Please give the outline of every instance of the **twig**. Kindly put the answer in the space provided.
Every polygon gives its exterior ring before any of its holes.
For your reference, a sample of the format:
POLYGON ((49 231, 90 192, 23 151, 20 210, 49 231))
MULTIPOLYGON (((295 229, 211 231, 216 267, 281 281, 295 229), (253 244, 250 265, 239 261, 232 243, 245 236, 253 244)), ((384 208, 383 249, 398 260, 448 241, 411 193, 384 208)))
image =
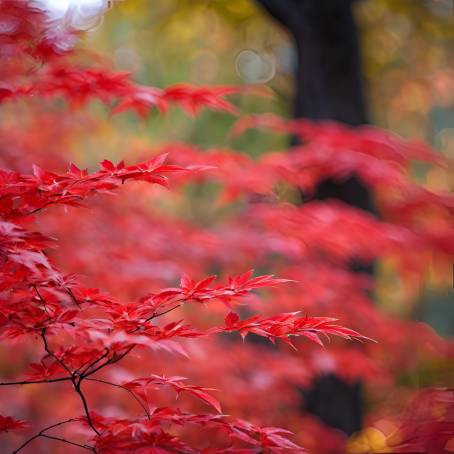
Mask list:
POLYGON ((66 443, 72 445, 88 450, 95 452, 96 452, 95 448, 92 446, 88 445, 84 445, 62 438, 49 435, 45 434, 41 434, 41 438, 42 437, 58 441, 66 443))
POLYGON ((43 298, 36 285, 32 285, 32 286, 41 302, 43 304, 44 310, 49 317, 50 317, 47 306, 47 304, 44 298, 43 298))
POLYGON ((66 291, 71 298, 74 303, 80 308, 81 306, 79 302, 75 296, 71 289, 67 288, 66 287, 66 291))
POLYGON ((72 422, 76 421, 76 419, 72 418, 67 420, 56 423, 52 425, 48 426, 40 431, 38 434, 36 434, 27 440, 20 446, 15 450, 11 454, 16 454, 23 449, 23 448, 36 439, 44 435, 45 432, 56 427, 72 422))
POLYGON ((59 363, 68 373, 68 374, 73 375, 73 374, 69 368, 61 359, 57 357, 57 355, 50 350, 46 337, 46 328, 41 329, 41 337, 43 341, 45 351, 59 363))
POLYGON ((76 371, 79 375, 85 375, 88 371, 89 369, 95 365, 100 361, 109 355, 110 351, 110 350, 106 348, 106 352, 102 355, 96 359, 91 362, 91 363, 87 365, 90 361, 90 360, 87 361, 79 367, 76 371), (82 372, 81 370, 84 366, 85 368, 82 372))
POLYGON ((91 429, 92 429, 99 437, 100 433, 96 428, 90 415, 90 414, 86 398, 81 389, 81 386, 82 376, 79 381, 78 380, 77 384, 75 379, 73 379, 73 382, 74 388, 78 395, 79 395, 83 405, 85 414, 87 419, 87 422, 91 429))
POLYGON ((59 378, 49 379, 38 380, 10 382, 0 382, 0 386, 22 385, 36 384, 49 383, 67 381, 72 380, 72 377, 63 377, 59 378))
POLYGON ((81 376, 77 381, 77 377, 74 374, 65 363, 61 360, 50 350, 46 337, 46 330, 44 327, 41 332, 41 337, 43 341, 44 345, 45 351, 59 363, 71 376, 71 380, 74 388, 81 400, 87 420, 88 424, 94 432, 98 435, 101 433, 95 427, 90 414, 86 398, 81 390, 81 383, 84 377, 85 376, 81 376))
POLYGON ((86 380, 96 382, 102 383, 125 390, 126 391, 131 395, 142 408, 144 411, 148 419, 151 419, 151 416, 148 410, 133 391, 122 385, 116 384, 105 380, 93 378, 86 378, 86 380))
POLYGON ((171 308, 167 310, 157 314, 154 314, 147 319, 146 320, 146 321, 150 321, 154 319, 155 318, 159 317, 168 313, 180 307, 181 305, 182 304, 178 304, 178 305, 171 308))
POLYGON ((98 366, 96 368, 89 372, 84 374, 84 376, 80 378, 82 379, 91 375, 110 364, 114 364, 118 362, 122 359, 135 348, 136 344, 134 344, 127 348, 125 352, 118 356, 114 356, 98 366))

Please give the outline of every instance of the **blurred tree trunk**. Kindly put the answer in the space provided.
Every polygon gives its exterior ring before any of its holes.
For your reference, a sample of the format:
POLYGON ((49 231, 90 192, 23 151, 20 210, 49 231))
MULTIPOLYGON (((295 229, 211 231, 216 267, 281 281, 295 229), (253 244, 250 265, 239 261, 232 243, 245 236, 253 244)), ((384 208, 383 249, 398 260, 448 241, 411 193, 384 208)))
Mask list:
MULTIPOLYGON (((293 39, 297 55, 297 65, 295 73, 296 92, 294 110, 294 117, 316 120, 334 120, 355 126, 368 122, 362 84, 362 76, 358 37, 352 10, 354 0, 256 0, 269 14, 286 28, 293 39)), ((334 375, 328 375, 319 378, 305 394, 305 409, 318 417, 329 426, 339 429, 350 435, 362 427, 361 383, 347 384, 334 375)), ((356 177, 342 183, 326 181, 319 185, 314 196, 315 199, 334 198, 368 211, 374 211, 369 191, 356 177)), ((355 269, 371 272, 371 267, 355 265, 355 269)))

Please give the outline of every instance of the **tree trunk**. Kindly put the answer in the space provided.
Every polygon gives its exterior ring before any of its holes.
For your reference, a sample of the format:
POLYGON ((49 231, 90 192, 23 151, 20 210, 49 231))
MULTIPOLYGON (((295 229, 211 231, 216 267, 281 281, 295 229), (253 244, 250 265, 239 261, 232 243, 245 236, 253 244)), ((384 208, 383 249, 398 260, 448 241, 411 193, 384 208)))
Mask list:
MULTIPOLYGON (((288 30, 294 41, 298 59, 295 76, 296 90, 294 113, 295 118, 307 118, 313 120, 334 120, 355 126, 367 123, 367 116, 362 83, 362 76, 358 37, 352 9, 353 0, 257 0, 270 14, 288 30)), ((343 431, 349 435, 361 429, 362 421, 361 383, 350 385, 334 375, 319 377, 310 390, 304 392, 306 410, 320 418, 325 424, 343 431)), ((337 183, 328 180, 319 185, 312 198, 318 199, 334 198, 367 211, 374 212, 370 192, 355 176, 342 183, 337 183)), ((357 265, 353 268, 371 272, 371 266, 357 265)))

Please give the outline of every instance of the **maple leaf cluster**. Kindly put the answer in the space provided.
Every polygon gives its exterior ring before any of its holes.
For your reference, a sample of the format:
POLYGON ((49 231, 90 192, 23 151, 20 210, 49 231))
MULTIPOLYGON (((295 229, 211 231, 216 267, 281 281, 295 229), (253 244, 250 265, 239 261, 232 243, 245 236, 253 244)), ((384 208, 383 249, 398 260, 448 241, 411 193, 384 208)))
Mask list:
MULTIPOLYGON (((334 452, 345 447, 346 439, 329 431, 301 411, 301 391, 320 375, 334 372, 350 383, 376 383, 387 393, 402 370, 412 373, 421 361, 449 358, 453 346, 424 325, 395 319, 378 311, 371 301, 372 278, 350 270, 352 261, 391 260, 405 278, 424 275, 429 257, 436 256, 442 263, 453 254, 452 195, 415 184, 410 177, 409 166, 416 159, 443 170, 449 162, 426 147, 369 127, 354 129, 338 125, 283 120, 271 115, 240 118, 233 130, 235 135, 252 126, 299 136, 302 144, 286 152, 267 153, 255 160, 237 151, 224 149, 202 150, 186 144, 170 144, 150 149, 140 163, 130 165, 103 160, 98 170, 90 171, 69 163, 65 172, 28 164, 38 157, 61 164, 68 157, 52 143, 71 139, 70 119, 91 99, 105 104, 113 114, 129 109, 145 118, 154 107, 162 114, 174 103, 193 116, 202 108, 237 113, 225 96, 245 91, 236 87, 195 87, 183 84, 162 89, 136 84, 128 74, 116 72, 83 55, 94 65, 80 66, 74 30, 55 30, 33 3, 0 0, 0 54, 6 61, 0 72, 0 108, 18 103, 27 106, 29 129, 9 131, 4 146, 9 168, 0 170, 0 340, 8 363, 0 387, 5 392, 0 413, 0 434, 14 453, 35 449, 76 449, 102 453, 299 453, 308 445, 315 452, 334 452), (308 192, 327 177, 342 180, 356 174, 377 193, 384 220, 334 201, 310 202, 297 206, 280 199, 278 188, 283 185, 308 192), (205 225, 175 216, 175 209, 184 197, 186 183, 201 186, 215 183, 220 189, 218 200, 211 206, 213 212, 228 207, 231 213, 205 225), (73 109, 62 108, 58 122, 66 134, 52 134, 52 117, 45 116, 56 97, 67 101, 73 109), (254 276, 253 267, 267 274, 254 276), (22 392, 7 393, 12 387, 22 392)), ((419 449, 432 442, 439 427, 449 442, 452 395, 441 389, 434 400, 444 402, 443 413, 434 419, 432 398, 424 400, 417 424, 404 422, 388 441, 394 450, 419 449)))
MULTIPOLYGON (((182 449, 182 442, 162 430, 166 420, 155 415, 160 428, 156 429, 156 421, 150 424, 151 414, 146 410, 147 422, 121 422, 125 426, 143 424, 142 430, 127 428, 120 433, 108 427, 119 425, 117 421, 106 424, 100 429, 90 413, 81 386, 85 380, 97 381, 92 376, 106 367, 117 363, 138 346, 186 354, 175 339, 198 337, 226 331, 252 332, 269 338, 289 340, 290 336, 303 335, 320 343, 317 333, 361 338, 358 333, 336 325, 330 319, 300 318, 295 314, 287 314, 259 320, 257 317, 240 322, 239 317, 232 313, 227 316, 224 326, 201 331, 179 322, 156 325, 156 319, 188 303, 208 303, 218 300, 226 304, 246 296, 254 289, 286 282, 270 275, 255 277, 249 272, 230 279, 227 285, 212 286, 215 275, 197 282, 184 275, 181 281, 181 287, 165 289, 157 293, 147 295, 136 302, 122 302, 80 285, 75 276, 63 275, 52 263, 44 249, 52 240, 36 232, 30 232, 14 222, 22 221, 51 205, 61 204, 77 206, 90 195, 116 189, 127 180, 134 179, 164 185, 166 180, 163 174, 187 170, 180 167, 164 164, 165 157, 159 157, 135 166, 115 165, 108 161, 102 163, 102 170, 91 175, 71 164, 68 174, 59 175, 35 168, 33 176, 4 172, 1 189, 2 207, 2 231, 1 252, 4 259, 2 270, 2 317, 0 327, 2 337, 6 340, 30 335, 41 339, 45 353, 39 363, 31 364, 26 379, 1 385, 48 383, 70 381, 80 397, 87 415, 83 418, 98 437, 91 448, 97 452, 110 452, 108 446, 127 443, 139 446, 148 443, 182 449), (111 433, 107 444, 105 432, 111 433)), ((174 379, 153 377, 137 379, 125 384, 105 383, 127 389, 136 399, 145 395, 133 390, 153 385, 168 384, 179 393, 185 391, 220 410, 220 404, 201 387, 184 385, 174 379)), ((182 422, 207 424, 212 418, 188 414, 182 422)), ((265 437, 266 444, 275 445, 271 440, 283 438, 276 435, 265 437)), ((236 434, 234 427, 222 419, 222 426, 236 434)), ((11 420, 10 428, 21 428, 23 424, 15 423, 11 420)), ((151 405, 145 397, 144 407, 151 405)), ((242 440, 253 439, 243 434, 242 440)), ((194 452, 187 447, 186 452, 194 452)))

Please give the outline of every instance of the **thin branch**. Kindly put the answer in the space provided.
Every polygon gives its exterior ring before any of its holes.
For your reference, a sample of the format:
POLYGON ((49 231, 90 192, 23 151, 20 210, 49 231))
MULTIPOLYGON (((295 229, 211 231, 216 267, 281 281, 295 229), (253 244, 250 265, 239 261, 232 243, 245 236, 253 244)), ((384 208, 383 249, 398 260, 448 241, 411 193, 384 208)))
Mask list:
POLYGON ((25 213, 21 213, 23 214, 21 215, 30 216, 37 213, 38 212, 44 209, 48 206, 52 204, 58 203, 54 201, 48 201, 50 202, 46 202, 43 206, 39 207, 38 207, 34 209, 29 212, 25 213))
POLYGON ((41 438, 42 437, 62 442, 75 446, 91 451, 96 452, 95 448, 93 446, 87 445, 83 445, 66 439, 54 436, 43 434, 41 434, 41 438))
POLYGON ((106 352, 102 355, 90 363, 88 361, 81 365, 75 372, 76 372, 81 376, 86 374, 90 368, 97 364, 100 361, 109 355, 110 351, 110 350, 106 348, 106 352), (81 370, 84 366, 85 368, 82 372, 81 370), (86 364, 89 363, 88 365, 86 364))
POLYGON ((47 309, 47 303, 44 298, 43 298, 36 285, 32 285, 32 286, 41 302, 43 304, 44 310, 49 317, 48 307, 47 309))
POLYGON ((110 364, 112 364, 112 359, 114 358, 110 358, 92 370, 84 373, 84 375, 80 377, 83 378, 88 377, 91 375, 92 375, 103 368, 110 364))
POLYGON ((81 389, 81 382, 84 377, 82 375, 78 381, 71 370, 67 367, 65 363, 61 360, 50 350, 46 337, 46 330, 44 327, 41 332, 41 337, 43 341, 44 345, 45 351, 59 363, 71 376, 71 380, 74 388, 81 400, 87 420, 88 424, 97 435, 100 435, 100 433, 96 428, 91 418, 87 402, 85 397, 81 389))
POLYGON ((141 407, 144 411, 148 419, 151 419, 151 416, 148 410, 138 397, 133 391, 122 385, 116 384, 105 380, 93 378, 86 378, 86 380, 105 384, 122 389, 128 392, 136 401, 141 407))
POLYGON ((126 356, 136 345, 131 345, 126 351, 117 357, 110 358, 106 361, 91 371, 80 375, 77 382, 75 376, 72 380, 75 391, 79 394, 83 405, 87 420, 88 424, 97 435, 101 435, 94 425, 90 415, 88 405, 85 397, 81 389, 81 385, 82 381, 99 370, 108 365, 116 363, 126 356))
POLYGON ((78 383, 77 384, 73 378, 73 382, 74 388, 78 395, 79 395, 82 402, 87 421, 88 424, 95 433, 96 433, 99 437, 100 433, 94 425, 92 418, 91 418, 87 402, 85 396, 81 390, 81 386, 82 376, 78 383))
POLYGON ((0 386, 25 385, 35 384, 50 383, 59 382, 72 380, 72 377, 62 377, 60 378, 38 380, 37 380, 10 382, 0 382, 0 386))
POLYGON ((26 446, 34 440, 42 436, 43 436, 43 434, 49 430, 62 425, 72 422, 77 421, 76 419, 72 418, 67 420, 56 423, 47 427, 43 429, 37 434, 28 439, 20 446, 15 450, 11 454, 16 454, 20 451, 26 446))
MULTIPOLYGON (((77 371, 80 376, 80 380, 91 375, 105 367, 110 364, 114 364, 118 362, 130 352, 136 345, 132 345, 122 354, 118 357, 114 357, 110 358, 106 361, 94 369, 90 371, 89 369, 104 358, 107 357, 110 352, 108 349, 105 354, 104 354, 89 365, 82 371, 80 371, 80 367, 77 371)), ((147 322, 153 319, 166 314, 180 307, 181 303, 171 308, 158 314, 154 314, 147 319, 146 320, 147 322)), ((138 328, 137 328, 130 333, 138 332, 138 328)))
POLYGON ((61 359, 57 357, 57 355, 50 350, 46 337, 46 328, 41 329, 41 337, 43 341, 45 351, 59 363, 68 373, 68 374, 73 375, 73 374, 69 368, 61 359))
POLYGON ((66 287, 66 291, 71 298, 74 303, 80 308, 81 306, 79 302, 75 296, 71 289, 67 288, 66 287))
POLYGON ((27 440, 18 448, 12 452, 12 454, 16 454, 23 449, 23 448, 36 439, 42 436, 42 433, 40 432, 27 440))
POLYGON ((98 366, 94 369, 86 373, 82 376, 81 375, 81 380, 84 378, 94 374, 96 372, 110 364, 114 364, 118 362, 122 359, 135 348, 136 344, 129 346, 126 351, 120 355, 116 357, 114 356, 98 366))
POLYGON ((182 304, 178 304, 178 305, 171 308, 167 310, 160 313, 154 314, 147 319, 146 320, 147 322, 153 320, 153 319, 164 315, 180 307, 181 305, 182 304))
MULTIPOLYGON (((76 371, 80 377, 79 383, 83 379, 95 373, 108 365, 117 363, 127 355, 136 346, 132 344, 125 352, 119 356, 110 358, 92 370, 88 370, 103 359, 107 357, 110 351, 108 350, 101 356, 91 363, 82 371, 80 371, 81 367, 76 371)), ((147 319, 146 320, 147 322, 153 319, 166 314, 180 307, 180 304, 158 314, 154 314, 147 319)), ((139 330, 137 328, 131 332, 131 334, 139 330)))
POLYGON ((110 362, 110 364, 114 364, 118 362, 131 352, 137 345, 138 344, 135 344, 128 347, 125 352, 124 352, 118 356, 112 358, 110 362))

